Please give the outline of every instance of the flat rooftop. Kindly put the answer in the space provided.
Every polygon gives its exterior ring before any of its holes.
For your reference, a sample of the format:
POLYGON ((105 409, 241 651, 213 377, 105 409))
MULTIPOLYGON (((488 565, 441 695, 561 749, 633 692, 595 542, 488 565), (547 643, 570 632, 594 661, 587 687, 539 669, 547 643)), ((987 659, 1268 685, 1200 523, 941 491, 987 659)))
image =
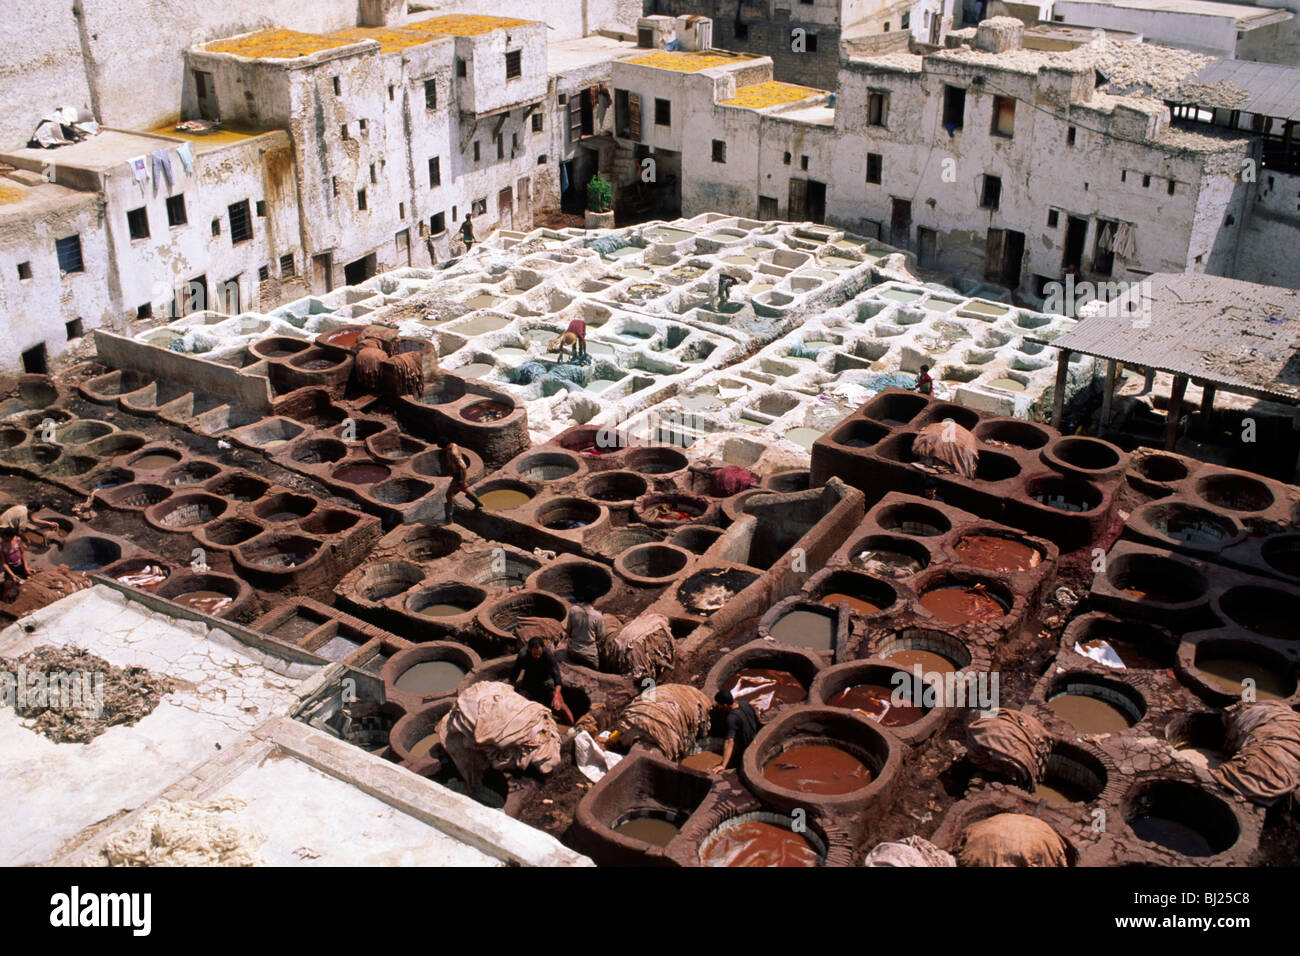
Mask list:
POLYGON ((329 33, 318 34, 282 29, 266 29, 202 44, 199 48, 209 52, 230 54, 253 59, 295 59, 369 40, 379 42, 382 52, 393 52, 444 38, 477 36, 497 30, 508 29, 536 22, 522 19, 488 16, 452 14, 435 16, 394 27, 355 27, 329 33))
POLYGON ((721 101, 720 105, 739 107, 755 110, 761 110, 783 106, 814 98, 828 95, 826 91, 815 88, 777 81, 770 81, 736 89, 736 95, 730 99, 721 101))
MULTIPOLYGON (((29 219, 52 213, 59 209, 77 205, 94 205, 95 195, 40 180, 34 183, 23 182, 4 176, 0 176, 0 219, 18 218, 29 219)), ((25 176, 36 176, 32 172, 25 176)))
POLYGON ((81 141, 53 149, 25 148, 0 153, 0 158, 30 168, 35 164, 42 166, 48 162, 72 168, 103 172, 161 148, 173 147, 182 142, 190 142, 195 153, 199 154, 245 144, 269 137, 286 137, 281 130, 256 131, 234 127, 225 127, 206 133, 193 133, 176 130, 169 125, 152 131, 136 132, 102 128, 100 132, 81 141))
POLYGON ((620 57, 637 49, 637 43, 631 39, 623 40, 601 35, 550 42, 547 46, 548 74, 554 75, 603 63, 620 57))
POLYGON ((1291 11, 1231 3, 1221 3, 1210 0, 1068 0, 1068 2, 1095 6, 1193 16, 1231 18, 1235 20, 1236 28, 1240 30, 1249 30, 1293 19, 1291 11))
POLYGON ((705 51, 671 51, 661 50, 639 56, 626 59, 621 62, 642 66, 685 73, 693 73, 715 68, 732 66, 761 58, 757 55, 712 49, 705 51))

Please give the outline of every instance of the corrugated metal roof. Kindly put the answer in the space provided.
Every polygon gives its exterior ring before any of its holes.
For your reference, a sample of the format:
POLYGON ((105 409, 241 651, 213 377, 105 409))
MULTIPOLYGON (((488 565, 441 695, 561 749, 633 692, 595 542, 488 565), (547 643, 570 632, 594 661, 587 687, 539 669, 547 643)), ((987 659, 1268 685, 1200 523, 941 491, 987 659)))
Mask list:
MULTIPOLYGON (((1241 90, 1249 96, 1249 100, 1233 107, 1243 112, 1300 121, 1300 68, 1241 60, 1219 59, 1208 64, 1191 78, 1189 82, 1210 85, 1218 83, 1229 84, 1241 90)), ((1195 105, 1194 97, 1179 101, 1195 105)))
POLYGON ((1179 375, 1215 385, 1224 390, 1300 404, 1300 291, 1205 275, 1161 273, 1150 276, 1139 307, 1130 311, 1130 298, 1113 300, 1102 315, 1081 319, 1077 325, 1046 344, 1060 348, 1179 375))

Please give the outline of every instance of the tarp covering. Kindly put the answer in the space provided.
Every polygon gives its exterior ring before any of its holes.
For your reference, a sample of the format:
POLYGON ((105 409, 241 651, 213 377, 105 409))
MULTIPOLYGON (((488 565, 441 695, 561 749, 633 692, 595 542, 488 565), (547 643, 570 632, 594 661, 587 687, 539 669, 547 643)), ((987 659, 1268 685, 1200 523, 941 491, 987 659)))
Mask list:
POLYGON ((863 866, 870 867, 956 867, 957 863, 953 855, 943 850, 921 837, 911 836, 897 842, 880 843, 872 849, 863 862, 863 866))
POLYGON ((958 841, 955 854, 961 866, 1016 867, 1064 867, 1068 865, 1067 845, 1061 836, 1046 822, 1025 814, 1002 813, 967 826, 958 841))
POLYGON ((920 459, 930 459, 932 463, 938 463, 951 469, 964 478, 973 478, 978 467, 979 455, 978 443, 971 432, 951 420, 944 420, 923 427, 914 439, 912 448, 915 455, 920 459))
POLYGON ((1043 776, 1053 740, 1041 723, 1032 716, 1016 710, 1001 709, 993 716, 979 718, 971 722, 966 733, 969 758, 974 765, 998 776, 1011 779, 1016 785, 1029 789, 1043 776))
POLYGON ((617 671, 630 677, 638 684, 645 678, 655 679, 674 665, 675 647, 668 618, 660 614, 642 614, 607 638, 601 654, 617 671))
POLYGON ((626 743, 646 742, 654 746, 670 759, 678 760, 690 753, 695 741, 708 726, 711 708, 709 700, 701 691, 687 685, 665 684, 652 687, 627 706, 620 718, 619 727, 620 735, 626 743))
POLYGON ((1233 757, 1211 771, 1211 775, 1224 786, 1261 805, 1271 805, 1300 788, 1300 716, 1282 702, 1238 703, 1225 712, 1226 744, 1233 757))
POLYGON ((559 766, 561 759, 561 737, 550 711, 546 706, 527 699, 502 682, 487 681, 474 684, 459 694, 455 704, 438 725, 438 733, 461 776, 472 790, 477 787, 487 769, 518 772, 533 768, 542 773, 550 773, 559 766))

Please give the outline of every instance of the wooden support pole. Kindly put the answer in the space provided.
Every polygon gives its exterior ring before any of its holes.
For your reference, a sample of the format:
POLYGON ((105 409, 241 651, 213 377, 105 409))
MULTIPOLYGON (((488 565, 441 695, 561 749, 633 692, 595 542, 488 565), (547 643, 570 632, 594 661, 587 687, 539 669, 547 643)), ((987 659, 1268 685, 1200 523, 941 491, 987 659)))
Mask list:
POLYGON ((1112 401, 1117 375, 1118 362, 1112 359, 1107 361, 1104 383, 1104 387, 1100 417, 1098 428, 1098 435, 1104 435, 1109 429, 1112 401))
POLYGON ((1209 440, 1214 432, 1213 416, 1214 412, 1214 402, 1216 395, 1216 386, 1208 383, 1204 384, 1200 411, 1201 419, 1200 437, 1204 440, 1209 440))
POLYGON ((1053 427, 1060 429, 1063 417, 1065 388, 1068 375, 1068 363, 1071 353, 1069 349, 1058 349, 1058 362, 1053 403, 1053 414, 1052 421, 1053 427))
POLYGON ((1188 381, 1187 376, 1175 376, 1171 392, 1169 408, 1167 414, 1167 427, 1164 447, 1166 451, 1173 451, 1175 447, 1182 405, 1188 381))

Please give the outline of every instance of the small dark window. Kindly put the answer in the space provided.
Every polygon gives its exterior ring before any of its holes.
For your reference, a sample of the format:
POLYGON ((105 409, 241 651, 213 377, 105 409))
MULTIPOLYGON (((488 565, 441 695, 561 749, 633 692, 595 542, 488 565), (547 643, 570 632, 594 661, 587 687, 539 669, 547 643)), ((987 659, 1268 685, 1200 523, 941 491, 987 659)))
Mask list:
POLYGON ((980 204, 982 208, 993 210, 998 209, 1000 204, 1001 180, 998 176, 984 175, 982 194, 980 204))
POLYGON ((671 101, 663 98, 655 98, 655 124, 659 126, 671 126, 671 101))
POLYGON ((801 170, 807 171, 809 167, 809 157, 806 155, 801 155, 801 170))
POLYGON ((20 280, 32 279, 32 271, 30 261, 17 263, 18 276, 20 280))
POLYGON ((366 190, 362 189, 357 191, 356 195, 357 201, 357 207, 358 211, 364 211, 367 209, 366 190))
POLYGON ((358 124, 359 132, 363 134, 367 132, 368 126, 368 121, 365 119, 359 119, 358 124))
POLYGON ((267 214, 266 201, 257 201, 255 208, 257 217, 265 218, 267 214))
POLYGON ((432 110, 436 109, 438 104, 437 97, 436 82, 432 79, 424 81, 424 86, 426 109, 432 110))
POLYGON ((137 307, 135 317, 137 321, 152 318, 152 303, 146 303, 137 307))
POLYGON ((348 124, 345 123, 340 125, 340 135, 342 140, 346 140, 350 139, 348 124))
POLYGON ((233 245, 253 238, 249 202, 245 200, 228 206, 228 213, 230 221, 231 241, 233 245))
POLYGON ((543 154, 538 156, 537 161, 537 166, 546 165, 547 161, 547 154, 543 154))
POLYGON ((22 352, 21 358, 24 372, 31 374, 45 374, 47 370, 47 358, 45 345, 43 343, 22 352))
MULTIPOLYGON (((369 166, 369 177, 372 184, 377 184, 377 178, 376 165, 372 163, 369 166)), ((259 211, 259 215, 264 215, 264 211, 259 211)), ((263 205, 259 203, 259 207, 263 205)))
POLYGON ((890 32, 891 24, 886 20, 883 25, 883 32, 890 32))
POLYGON ((127 218, 130 237, 133 240, 147 239, 150 234, 146 208, 142 207, 128 211, 127 218))
POLYGON ((502 135, 498 134, 496 138, 496 151, 498 159, 504 159, 504 141, 502 135))
POLYGON ((882 180, 882 168, 883 158, 881 154, 873 153, 867 153, 866 182, 873 184, 880 184, 882 180))
POLYGON ((1174 180, 1170 179, 1167 185, 1167 193, 1170 195, 1174 195, 1175 193, 1176 184, 1174 180))
POLYGON ((481 216, 486 215, 486 198, 482 198, 473 200, 472 205, 471 215, 476 216, 481 216))
POLYGON ((965 89, 945 84, 944 93, 943 124, 945 129, 949 132, 964 129, 964 111, 966 95, 965 89))
POLYGON ((887 113, 888 95, 884 93, 873 92, 868 94, 868 125, 882 127, 886 125, 887 113))
POLYGON ((440 212, 431 216, 430 225, 430 233, 435 236, 446 231, 445 221, 445 213, 440 212))
POLYGON ((280 274, 281 278, 286 278, 293 277, 296 273, 296 268, 293 254, 285 254, 280 257, 279 262, 280 274))
POLYGON ((716 163, 726 163, 726 145, 725 141, 719 140, 712 140, 712 161, 716 163))
POLYGON ((399 202, 399 220, 405 220, 405 209, 404 202, 399 202))
POLYGON ((476 140, 473 144, 473 158, 476 162, 480 160, 481 154, 480 142, 476 140))
POLYGON ((522 74, 522 50, 516 50, 505 53, 506 75, 507 79, 519 78, 522 74))
POLYGON ((392 101, 395 99, 395 86, 392 84, 388 84, 387 90, 389 100, 392 101))
POLYGON ((734 25, 734 37, 738 40, 747 40, 749 36, 749 23, 737 22, 734 25))
POLYGON ((465 78, 467 75, 466 61, 462 58, 456 58, 456 76, 459 78, 465 78))
POLYGON ((995 96, 993 104, 993 115, 991 131, 993 135, 1010 138, 1014 135, 1014 122, 1016 101, 1013 97, 995 96))
POLYGON ((1055 209, 1050 209, 1047 218, 1047 224, 1048 228, 1057 228, 1059 224, 1059 211, 1055 209))
POLYGON ((441 182, 440 169, 440 157, 434 157, 429 159, 428 163, 430 188, 440 186, 441 182))
POLYGON ((1225 219, 1225 226, 1228 227, 1235 225, 1235 216, 1228 214, 1225 219))
POLYGON ((1127 171, 1122 169, 1121 174, 1121 182, 1126 182, 1127 176, 1127 171))
POLYGON ((341 82, 340 77, 334 76, 332 79, 333 91, 336 96, 341 95, 341 82))
POLYGON ((270 277, 270 270, 269 266, 261 266, 258 270, 258 277, 259 281, 267 281, 270 277))
POLYGON ((458 221, 458 215, 457 211, 458 207, 455 205, 453 205, 452 210, 452 222, 458 221))
POLYGON ((910 12, 904 12, 901 16, 900 28, 905 30, 909 28, 910 24, 910 12))
POLYGON ((807 33, 805 36, 805 52, 812 53, 816 53, 818 50, 818 42, 817 35, 813 33, 807 33))
POLYGON ((539 132, 543 131, 544 125, 544 115, 540 112, 534 112, 531 117, 531 127, 533 132, 539 132))
POLYGON ((221 220, 218 218, 214 218, 211 222, 211 235, 216 237, 221 235, 221 220))
POLYGON ((1151 181, 1151 176, 1148 174, 1143 174, 1142 184, 1144 188, 1149 188, 1151 181))
POLYGON ((166 206, 169 226, 175 227, 187 224, 187 212, 183 194, 166 198, 166 206))
POLYGON ((791 152, 787 151, 783 154, 783 163, 786 165, 790 165, 792 161, 792 156, 791 152))
POLYGON ((1074 146, 1076 142, 1076 127, 1070 126, 1067 132, 1067 145, 1074 146))
POLYGON ((72 341, 83 336, 83 324, 82 319, 78 317, 65 323, 65 333, 67 341, 72 341))
POLYGON ((337 176, 332 176, 331 178, 332 194, 337 197, 339 195, 339 191, 338 180, 337 176))
POLYGON ((84 265, 80 240, 78 234, 56 240, 56 253, 61 274, 79 273, 84 271, 84 265))

